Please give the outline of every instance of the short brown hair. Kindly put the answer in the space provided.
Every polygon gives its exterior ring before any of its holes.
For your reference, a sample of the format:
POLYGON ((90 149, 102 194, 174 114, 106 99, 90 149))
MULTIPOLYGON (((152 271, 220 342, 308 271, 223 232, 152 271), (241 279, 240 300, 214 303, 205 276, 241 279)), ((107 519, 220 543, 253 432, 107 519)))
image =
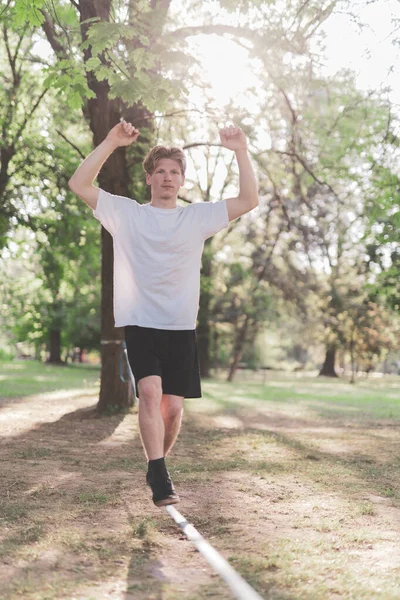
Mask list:
POLYGON ((171 159, 177 161, 180 166, 182 174, 185 175, 186 167, 186 158, 183 149, 178 147, 159 146, 155 146, 149 150, 144 159, 142 164, 144 169, 146 173, 152 174, 156 167, 157 162, 161 159, 166 158, 171 159))

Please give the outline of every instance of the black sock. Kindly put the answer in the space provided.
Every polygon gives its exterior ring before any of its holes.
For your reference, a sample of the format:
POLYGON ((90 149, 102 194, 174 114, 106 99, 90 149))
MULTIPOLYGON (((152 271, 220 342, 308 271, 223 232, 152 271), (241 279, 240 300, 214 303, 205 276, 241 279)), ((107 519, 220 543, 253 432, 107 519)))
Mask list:
POLYGON ((157 459, 151 460, 148 461, 148 469, 156 472, 163 471, 166 469, 165 461, 165 457, 162 457, 157 459))

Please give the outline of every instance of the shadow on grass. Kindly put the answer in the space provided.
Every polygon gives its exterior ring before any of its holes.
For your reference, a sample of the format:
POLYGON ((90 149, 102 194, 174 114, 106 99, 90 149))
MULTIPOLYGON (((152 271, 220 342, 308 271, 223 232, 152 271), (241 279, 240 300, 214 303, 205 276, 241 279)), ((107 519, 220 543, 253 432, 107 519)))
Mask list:
POLYGON ((134 514, 128 504, 124 502, 125 509, 132 527, 132 534, 138 541, 139 546, 130 551, 130 558, 126 578, 126 590, 123 596, 124 600, 145 600, 149 598, 157 600, 163 598, 162 592, 165 585, 168 584, 168 580, 163 571, 163 564, 158 558, 158 544, 153 541, 152 536, 153 531, 157 526, 157 520, 147 517, 138 521, 136 514, 134 514))
MULTIPOLYGON (((370 453, 342 452, 338 454, 317 449, 315 444, 324 439, 321 429, 327 428, 319 422, 284 415, 268 416, 256 410, 231 406, 211 414, 213 418, 235 415, 241 426, 234 428, 215 427, 211 429, 205 427, 201 416, 190 412, 183 434, 185 446, 199 447, 199 439, 205 441, 201 446, 199 460, 189 463, 184 462, 177 468, 184 472, 219 472, 225 470, 242 470, 255 474, 264 470, 266 474, 284 472, 290 473, 293 468, 293 461, 287 463, 276 461, 276 454, 273 460, 269 459, 267 445, 265 460, 252 457, 251 452, 246 454, 235 452, 238 440, 247 436, 255 436, 267 444, 272 441, 295 452, 299 458, 295 467, 310 479, 319 482, 325 479, 331 489, 341 495, 351 491, 351 480, 346 484, 342 475, 350 475, 356 477, 360 485, 370 492, 400 500, 400 490, 398 474, 400 466, 400 456, 388 453, 386 462, 383 457, 388 447, 382 439, 382 453, 376 440, 376 430, 364 431, 365 424, 352 423, 351 427, 346 426, 346 419, 329 424, 330 429, 344 428, 350 438, 353 431, 362 432, 363 438, 370 439, 370 453), (228 440, 232 450, 232 455, 222 460, 218 457, 218 442, 228 440), (310 443, 299 440, 295 432, 304 429, 315 432, 310 443), (285 428, 294 433, 284 433, 285 428)), ((391 423, 391 427, 400 428, 400 424, 391 423)), ((340 445, 340 438, 336 443, 340 445)))
MULTIPOLYGON (((66 414, 57 421, 40 425, 3 443, 3 449, 8 451, 9 473, 2 476, 3 505, 6 510, 6 522, 11 526, 20 523, 22 528, 7 534, 0 548, 1 556, 17 557, 20 549, 25 548, 34 552, 35 544, 56 533, 65 514, 70 513, 65 528, 75 523, 79 528, 76 538, 67 538, 65 554, 74 553, 105 565, 103 571, 86 568, 82 577, 88 584, 106 580, 117 558, 129 562, 125 595, 124 600, 162 599, 170 583, 164 574, 160 560, 161 549, 151 539, 143 522, 150 512, 148 491, 145 487, 143 473, 145 463, 138 434, 122 445, 98 446, 112 435, 124 419, 125 414, 116 414, 109 417, 95 417, 94 406, 66 414), (112 520, 113 509, 127 502, 135 509, 126 509, 132 528, 131 533, 120 537, 119 523, 112 520), (119 479, 128 473, 135 476, 120 485, 119 479), (94 538, 93 527, 98 529, 98 538, 94 538)), ((249 548, 251 530, 243 534, 243 539, 234 538, 235 518, 247 515, 247 496, 233 498, 228 482, 220 475, 225 472, 241 471, 249 475, 250 485, 254 485, 253 475, 292 473, 294 468, 316 485, 323 480, 330 490, 347 498, 352 498, 352 487, 344 486, 342 474, 353 474, 357 484, 380 493, 381 488, 397 492, 391 466, 384 478, 373 456, 361 457, 352 453, 341 456, 317 450, 313 445, 297 439, 295 431, 315 429, 314 441, 319 440, 321 424, 308 419, 297 419, 288 415, 267 416, 260 411, 235 405, 214 394, 214 400, 223 404, 208 417, 187 410, 179 442, 170 460, 180 480, 186 481, 194 502, 189 513, 183 507, 182 511, 205 536, 228 536, 233 548, 231 562, 259 593, 269 598, 291 600, 297 598, 277 584, 276 573, 285 568, 284 564, 275 565, 257 548, 249 548), (250 452, 238 451, 240 440, 250 435, 265 448, 265 457, 254 458, 250 452), (272 459, 267 455, 270 442, 293 451, 298 461, 286 463, 275 454, 272 459), (236 416, 242 425, 236 429, 212 426, 213 417, 236 416), (231 448, 230 455, 221 458, 218 454, 219 443, 231 448), (222 520, 226 505, 230 511, 230 519, 222 520)), ((225 584, 219 581, 199 586, 198 593, 187 598, 225 597, 225 584)), ((175 529, 164 529, 160 526, 162 519, 157 517, 155 523, 163 535, 173 536, 175 529)), ((260 530, 259 538, 265 537, 260 530)))
MULTIPOLYGON (((41 564, 41 553, 63 554, 62 566, 57 568, 52 576, 53 588, 63 592, 73 588, 74 577, 67 572, 75 569, 77 580, 83 581, 79 571, 85 570, 85 583, 101 581, 101 574, 95 569, 83 567, 81 561, 89 561, 92 565, 108 559, 108 553, 127 555, 131 550, 112 537, 113 524, 103 523, 105 537, 93 532, 93 521, 115 504, 124 493, 119 479, 112 474, 110 485, 110 470, 116 469, 120 472, 132 469, 132 460, 125 461, 127 452, 121 445, 100 447, 115 431, 125 418, 126 413, 117 413, 110 416, 97 416, 95 404, 66 414, 56 421, 37 424, 23 434, 1 440, 3 466, 0 481, 0 508, 3 533, 0 545, 0 556, 9 574, 4 583, 0 575, 0 586, 5 592, 28 595, 40 586, 44 568, 41 564), (20 567, 21 559, 25 566, 20 567)), ((131 561, 136 564, 143 554, 142 549, 135 549, 131 561)), ((145 556, 151 556, 148 549, 145 556)), ((137 442, 133 445, 139 450, 137 442)))

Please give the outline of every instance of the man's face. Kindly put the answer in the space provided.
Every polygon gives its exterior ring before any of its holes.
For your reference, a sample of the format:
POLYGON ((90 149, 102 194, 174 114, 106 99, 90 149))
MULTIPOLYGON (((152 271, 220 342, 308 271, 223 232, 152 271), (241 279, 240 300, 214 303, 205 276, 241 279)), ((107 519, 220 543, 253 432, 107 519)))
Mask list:
POLYGON ((179 190, 184 182, 184 177, 181 172, 180 166, 178 162, 172 159, 165 158, 157 161, 156 167, 151 175, 146 172, 146 183, 151 186, 152 192, 152 196, 162 199, 176 198, 179 190))

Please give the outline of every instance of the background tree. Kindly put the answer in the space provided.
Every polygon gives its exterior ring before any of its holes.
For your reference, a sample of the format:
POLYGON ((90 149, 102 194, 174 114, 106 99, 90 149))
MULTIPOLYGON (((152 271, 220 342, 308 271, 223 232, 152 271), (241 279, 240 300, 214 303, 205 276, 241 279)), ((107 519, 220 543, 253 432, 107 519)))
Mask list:
MULTIPOLYGON (((316 308, 333 366, 335 347, 346 344, 340 322, 354 298, 348 288, 355 276, 361 287, 373 278, 365 259, 365 198, 371 198, 386 178, 375 168, 372 182, 370 158, 387 146, 388 110, 380 97, 359 93, 348 73, 330 80, 320 74, 320 27, 339 4, 341 9, 349 3, 326 2, 286 3, 222 2, 217 9, 203 2, 201 17, 196 2, 188 2, 183 13, 179 5, 166 1, 141 1, 124 6, 112 1, 53 3, 17 1, 7 4, 0 17, 19 45, 21 31, 31 43, 24 55, 24 63, 34 65, 37 90, 49 88, 43 99, 50 98, 49 111, 37 123, 36 137, 25 137, 20 156, 15 153, 2 170, 13 174, 4 231, 22 221, 31 225, 40 224, 38 248, 42 257, 43 298, 38 305, 48 302, 48 331, 62 314, 61 342, 73 336, 73 309, 69 294, 73 286, 70 267, 62 263, 62 246, 82 234, 92 215, 81 202, 64 193, 64 202, 82 205, 79 215, 54 202, 53 213, 41 204, 43 182, 58 194, 62 187, 51 169, 55 161, 64 167, 64 183, 93 145, 97 145, 122 115, 140 128, 142 135, 134 146, 114 152, 99 176, 99 185, 114 193, 130 196, 142 202, 149 200, 141 169, 141 160, 150 145, 162 140, 186 145, 195 169, 209 165, 205 181, 193 181, 181 201, 216 201, 237 187, 235 164, 214 145, 218 128, 228 119, 238 119, 250 138, 253 159, 257 162, 263 204, 257 222, 244 217, 205 245, 198 330, 203 374, 209 373, 218 334, 228 336, 231 350, 231 375, 256 336, 277 312, 276 305, 296 306, 300 321, 317 319, 309 307, 316 308), (200 35, 228 37, 248 50, 261 85, 246 91, 246 105, 237 98, 219 111, 209 94, 201 90, 201 101, 192 102, 203 76, 200 63, 195 59, 194 39, 200 35), (36 214, 23 191, 35 189, 36 214), (55 244, 61 234, 66 241, 59 244, 59 252, 49 252, 49 238, 55 244), (39 164, 24 172, 24 157, 39 164), (58 135, 49 142, 42 131, 57 131, 58 135), (224 183, 217 174, 217 164, 225 169, 224 183), (248 102, 258 107, 249 115, 248 102), (49 48, 44 59, 43 43, 49 48)), ((118 381, 118 344, 102 345, 102 382, 99 410, 111 402, 125 407, 129 401, 127 389, 118 381)), ((102 230, 102 340, 122 341, 123 333, 112 326, 112 239, 102 230)), ((85 298, 80 301, 91 312, 97 294, 84 282, 85 298)), ((67 247, 68 262, 76 266, 85 282, 83 265, 67 247)), ((393 174, 393 165, 380 160, 378 166, 393 174)), ((11 65, 7 85, 15 82, 11 65)), ((4 105, 13 101, 11 91, 4 105)), ((27 117, 20 102, 21 117, 27 117)), ((11 63, 4 45, 4 57, 11 63)))
POLYGON ((378 272, 376 285, 372 286, 396 312, 400 312, 400 180, 396 172, 397 170, 396 160, 399 154, 399 140, 389 129, 387 135, 389 148, 382 157, 381 161, 373 160, 373 181, 374 185, 369 195, 366 207, 369 220, 369 226, 366 231, 366 239, 369 268, 373 271, 378 272))

